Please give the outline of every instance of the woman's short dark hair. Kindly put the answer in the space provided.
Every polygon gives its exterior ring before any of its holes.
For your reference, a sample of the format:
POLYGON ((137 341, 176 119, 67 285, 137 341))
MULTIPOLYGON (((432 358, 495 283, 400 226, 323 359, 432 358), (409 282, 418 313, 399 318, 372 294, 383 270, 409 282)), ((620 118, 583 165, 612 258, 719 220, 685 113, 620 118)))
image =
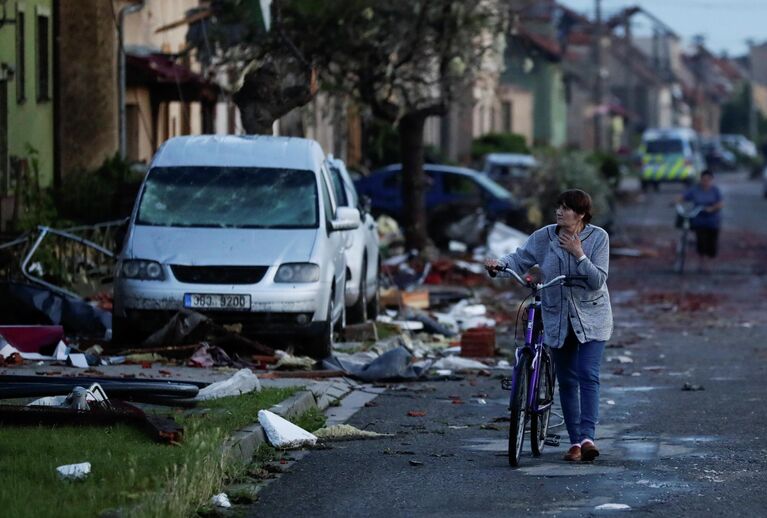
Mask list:
POLYGON ((561 193, 557 199, 557 206, 563 206, 571 209, 577 213, 583 215, 583 223, 586 224, 590 222, 592 218, 592 201, 590 195, 584 191, 579 189, 571 189, 561 193))

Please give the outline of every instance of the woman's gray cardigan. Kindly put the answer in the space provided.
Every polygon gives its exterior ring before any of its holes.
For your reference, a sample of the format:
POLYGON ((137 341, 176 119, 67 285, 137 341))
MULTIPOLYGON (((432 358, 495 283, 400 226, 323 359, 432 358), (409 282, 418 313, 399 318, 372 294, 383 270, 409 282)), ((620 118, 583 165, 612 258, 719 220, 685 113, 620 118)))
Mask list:
POLYGON ((501 263, 522 275, 536 263, 541 268, 544 282, 560 275, 584 275, 589 278, 585 281, 576 281, 572 287, 548 287, 541 292, 543 321, 545 334, 544 343, 554 348, 562 347, 568 332, 568 317, 577 338, 581 342, 609 340, 613 326, 611 307, 606 283, 609 265, 609 236, 602 228, 588 224, 579 235, 586 258, 580 261, 560 246, 555 225, 546 226, 533 233, 518 250, 499 259, 501 263))

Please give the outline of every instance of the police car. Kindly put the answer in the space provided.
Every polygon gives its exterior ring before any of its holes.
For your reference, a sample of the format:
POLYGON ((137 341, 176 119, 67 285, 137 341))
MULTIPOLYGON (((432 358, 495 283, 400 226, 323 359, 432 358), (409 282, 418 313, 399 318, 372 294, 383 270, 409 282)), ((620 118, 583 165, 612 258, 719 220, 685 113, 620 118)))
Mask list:
POLYGON ((657 189, 659 182, 682 182, 690 184, 696 181, 705 167, 705 161, 701 151, 700 141, 696 132, 688 128, 669 128, 667 129, 650 129, 644 132, 640 152, 642 162, 641 179, 643 189, 653 184, 657 189))

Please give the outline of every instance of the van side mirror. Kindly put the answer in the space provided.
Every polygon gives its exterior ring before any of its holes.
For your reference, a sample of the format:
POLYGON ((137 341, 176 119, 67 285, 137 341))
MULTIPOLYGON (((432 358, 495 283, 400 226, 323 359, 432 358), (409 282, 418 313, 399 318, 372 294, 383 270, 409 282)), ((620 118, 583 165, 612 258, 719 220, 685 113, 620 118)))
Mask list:
POLYGON ((361 215, 359 209, 348 207, 338 207, 336 211, 335 217, 331 223, 331 231, 338 231, 353 230, 359 227, 361 220, 361 215))

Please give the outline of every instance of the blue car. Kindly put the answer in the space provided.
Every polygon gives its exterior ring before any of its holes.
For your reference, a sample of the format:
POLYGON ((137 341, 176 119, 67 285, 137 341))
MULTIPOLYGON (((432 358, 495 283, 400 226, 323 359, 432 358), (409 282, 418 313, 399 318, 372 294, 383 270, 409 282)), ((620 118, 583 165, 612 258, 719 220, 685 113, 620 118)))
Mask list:
MULTIPOLYGON (((525 226, 526 220, 526 211, 507 189, 473 169, 435 164, 424 164, 424 171, 430 184, 426 192, 426 209, 429 216, 428 226, 432 229, 442 224, 454 221, 481 207, 490 221, 501 221, 515 227, 525 226)), ((402 222, 403 201, 401 193, 402 177, 402 164, 395 164, 376 170, 370 175, 357 180, 356 186, 359 193, 370 198, 372 211, 375 215, 387 214, 402 222)))

